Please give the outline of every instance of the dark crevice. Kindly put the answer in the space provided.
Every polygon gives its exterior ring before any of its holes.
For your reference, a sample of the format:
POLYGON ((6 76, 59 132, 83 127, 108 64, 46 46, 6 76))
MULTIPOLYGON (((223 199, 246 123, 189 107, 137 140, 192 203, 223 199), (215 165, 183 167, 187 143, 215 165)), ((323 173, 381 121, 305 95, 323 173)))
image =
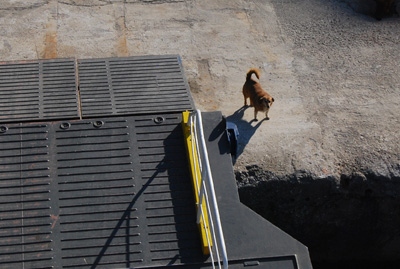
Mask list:
POLYGON ((356 264, 366 268, 391 268, 398 263, 400 255, 400 177, 393 176, 387 177, 368 171, 346 174, 337 177, 317 177, 306 171, 301 171, 288 175, 280 176, 256 166, 247 166, 245 171, 235 171, 241 201, 262 216, 307 246, 309 250, 315 268, 360 268, 351 266, 356 264), (376 267, 367 267, 371 265, 376 267))
POLYGON ((348 4, 355 12, 359 13, 373 17, 378 20, 380 20, 398 15, 397 6, 399 1, 395 0, 341 0, 348 4))

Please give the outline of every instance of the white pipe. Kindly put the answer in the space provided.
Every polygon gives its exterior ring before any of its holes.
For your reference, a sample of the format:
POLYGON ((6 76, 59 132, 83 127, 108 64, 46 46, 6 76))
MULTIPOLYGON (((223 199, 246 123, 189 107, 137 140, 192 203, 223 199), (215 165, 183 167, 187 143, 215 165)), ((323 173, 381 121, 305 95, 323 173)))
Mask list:
MULTIPOLYGON (((198 192, 199 200, 199 208, 203 208, 202 207, 204 196, 205 187, 203 183, 203 176, 201 179, 200 188, 200 192, 198 192)), ((199 209, 197 216, 197 224, 201 223, 200 222, 201 216, 203 216, 203 218, 204 218, 202 210, 200 211, 199 209), (200 213, 201 211, 201 215, 200 213)))
MULTIPOLYGON (((206 236, 207 241, 211 260, 213 269, 215 268, 214 263, 214 259, 211 247, 210 236, 208 232, 207 226, 204 215, 202 206, 204 194, 203 195, 205 188, 200 186, 201 190, 199 190, 196 162, 194 165, 195 177, 196 181, 195 183, 197 190, 197 194, 199 198, 197 218, 197 224, 200 224, 201 220, 201 217, 203 217, 203 224, 205 228, 206 236)), ((199 167, 201 175, 201 182, 203 186, 203 179, 206 175, 204 170, 202 170, 200 153, 198 144, 196 122, 196 116, 190 116, 191 141, 192 151, 192 157, 195 162, 195 154, 198 158, 199 167), (194 150, 194 144, 196 144, 196 153, 194 150)), ((213 231, 214 238, 211 234, 211 236, 215 245, 215 232, 213 231)), ((220 264, 220 260, 218 255, 218 264, 220 264)), ((209 209, 208 199, 207 201, 208 208, 209 209)))
MULTIPOLYGON (((192 152, 192 156, 193 162, 195 162, 195 151, 193 150, 194 148, 194 139, 193 141, 194 132, 193 127, 191 127, 191 138, 192 152)), ((197 168, 196 164, 194 163, 195 182, 195 187, 197 190, 198 193, 200 191, 198 183, 197 168)), ((193 120, 193 117, 190 117, 191 126, 195 126, 194 125, 193 120)), ((196 120, 195 118, 194 120, 196 120)))
MULTIPOLYGON (((203 212, 202 207, 199 208, 199 212, 201 212, 202 217, 203 215, 202 221, 203 219, 203 224, 205 228, 207 243, 208 243, 208 247, 210 254, 210 256, 212 264, 213 269, 215 269, 214 262, 215 264, 214 259, 211 247, 210 236, 208 232, 207 226, 206 223, 203 212)), ((219 257, 217 256, 218 257, 218 261, 219 261, 219 257)))
MULTIPOLYGON (((212 235, 212 240, 215 247, 215 251, 217 256, 219 268, 221 268, 221 262, 219 248, 216 239, 217 235, 216 237, 215 231, 213 218, 212 216, 209 202, 207 202, 206 205, 209 218, 210 227, 210 231, 212 235)), ((204 193, 206 201, 210 201, 209 200, 206 188, 204 193)), ((205 182, 201 182, 204 186, 205 189, 205 182)))
POLYGON ((201 147, 204 158, 204 164, 207 174, 207 183, 209 184, 213 206, 219 238, 220 243, 223 257, 224 268, 227 269, 228 267, 228 261, 225 243, 220 217, 217 200, 215 194, 213 181, 212 177, 211 170, 208 159, 208 154, 203 131, 201 112, 200 109, 196 111, 198 118, 197 122, 199 129, 201 147))

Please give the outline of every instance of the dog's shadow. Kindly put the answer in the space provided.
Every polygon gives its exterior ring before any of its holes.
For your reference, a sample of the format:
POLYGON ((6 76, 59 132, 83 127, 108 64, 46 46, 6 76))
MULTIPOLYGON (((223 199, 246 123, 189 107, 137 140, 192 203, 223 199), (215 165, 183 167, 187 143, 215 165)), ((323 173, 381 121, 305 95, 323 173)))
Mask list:
POLYGON ((227 121, 235 123, 238 129, 239 133, 237 153, 236 157, 237 158, 233 161, 236 162, 236 160, 243 152, 245 148, 256 131, 261 125, 261 124, 268 119, 264 118, 264 119, 258 121, 254 120, 254 119, 249 122, 243 119, 244 113, 249 107, 250 106, 243 106, 240 108, 231 115, 227 117, 226 118, 227 121), (256 122, 258 122, 254 125, 252 124, 256 122))

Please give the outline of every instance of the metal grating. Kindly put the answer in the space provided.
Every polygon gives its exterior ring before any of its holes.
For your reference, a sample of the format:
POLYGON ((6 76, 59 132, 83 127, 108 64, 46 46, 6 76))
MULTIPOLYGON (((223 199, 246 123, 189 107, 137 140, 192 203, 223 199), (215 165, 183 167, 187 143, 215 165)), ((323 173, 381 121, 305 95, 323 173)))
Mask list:
POLYGON ((180 123, 181 114, 165 114, 154 116, 133 116, 121 118, 88 119, 64 122, 6 124, 0 125, 0 144, 3 149, 0 153, 0 217, 0 268, 86 268, 103 267, 108 268, 162 266, 177 264, 197 263, 203 261, 195 218, 195 212, 180 123))
POLYGON ((125 114, 145 114, 154 113, 177 112, 194 109, 194 104, 183 71, 179 56, 147 56, 145 57, 115 58, 78 60, 82 113, 83 117, 125 114))
POLYGON ((138 158, 140 162, 141 180, 140 185, 142 189, 138 192, 143 194, 143 205, 148 232, 147 237, 150 260, 151 264, 170 265, 173 260, 177 263, 190 263, 203 260, 199 235, 197 228, 195 216, 194 198, 191 186, 181 124, 182 119, 181 114, 159 116, 143 116, 135 120, 138 148, 138 158))
POLYGON ((7 128, 3 126, 0 129, 0 206, 0 268, 23 268, 22 264, 27 268, 51 268, 53 255, 51 244, 51 205, 49 189, 51 182, 49 166, 48 135, 48 125, 36 125, 32 126, 14 125, 7 128))
POLYGON ((45 60, 17 62, 4 62, 0 63, 0 122, 17 122, 31 120, 56 119, 69 118, 79 118, 79 108, 78 104, 75 61, 74 59, 55 59, 53 60, 45 60))
POLYGON ((60 226, 60 243, 63 268, 74 268, 89 265, 116 265, 123 266, 143 260, 137 222, 136 205, 134 206, 135 191, 134 186, 134 167, 130 150, 130 139, 126 120, 117 119, 104 122, 99 121, 97 125, 89 121, 66 123, 56 130, 58 191, 60 226))

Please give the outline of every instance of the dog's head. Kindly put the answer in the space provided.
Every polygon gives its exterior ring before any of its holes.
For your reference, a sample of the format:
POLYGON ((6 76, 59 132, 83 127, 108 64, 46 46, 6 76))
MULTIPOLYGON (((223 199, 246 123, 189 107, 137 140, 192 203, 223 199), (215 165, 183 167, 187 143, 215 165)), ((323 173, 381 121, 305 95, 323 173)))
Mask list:
POLYGON ((261 99, 263 106, 265 106, 266 109, 269 109, 272 105, 274 101, 274 98, 273 98, 269 96, 270 97, 262 97, 261 99))

